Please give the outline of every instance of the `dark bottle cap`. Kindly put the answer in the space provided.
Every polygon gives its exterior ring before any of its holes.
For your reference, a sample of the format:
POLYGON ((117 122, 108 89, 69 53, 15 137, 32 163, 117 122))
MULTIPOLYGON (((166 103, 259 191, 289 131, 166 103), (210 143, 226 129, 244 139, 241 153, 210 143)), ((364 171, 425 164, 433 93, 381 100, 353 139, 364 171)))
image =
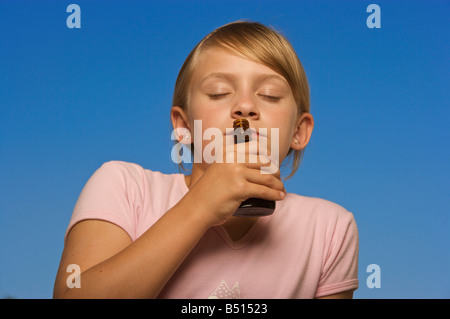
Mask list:
POLYGON ((235 144, 245 142, 249 142, 250 138, 250 132, 245 133, 245 131, 250 127, 249 123, 247 119, 238 119, 233 122, 234 134, 234 140, 235 144))
POLYGON ((238 119, 233 122, 233 127, 236 131, 237 128, 243 128, 245 132, 250 126, 249 123, 247 119, 238 119))

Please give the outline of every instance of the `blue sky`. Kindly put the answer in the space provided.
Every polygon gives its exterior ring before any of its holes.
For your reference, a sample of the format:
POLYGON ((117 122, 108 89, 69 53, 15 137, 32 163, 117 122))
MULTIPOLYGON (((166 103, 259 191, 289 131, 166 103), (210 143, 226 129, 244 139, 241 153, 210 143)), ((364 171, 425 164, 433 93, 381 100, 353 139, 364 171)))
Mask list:
POLYGON ((285 33, 295 47, 307 74, 311 90, 311 111, 315 120, 313 135, 297 174, 285 184, 288 191, 334 201, 353 213, 358 225, 360 240, 359 276, 360 282, 355 298, 450 298, 449 207, 449 148, 450 70, 449 1, 118 1, 0 1, 0 298, 9 295, 19 298, 50 298, 63 244, 63 237, 78 195, 89 177, 104 161, 118 160, 137 163, 149 169, 176 174, 177 166, 169 160, 172 145, 169 113, 173 87, 178 71, 189 52, 207 33, 224 24, 239 19, 249 19, 272 25, 285 33), (66 7, 73 2, 81 7, 81 29, 68 29, 66 7), (366 6, 377 3, 381 10, 381 29, 368 29, 366 6), (368 288, 366 267, 375 263, 381 268, 381 288, 368 288))

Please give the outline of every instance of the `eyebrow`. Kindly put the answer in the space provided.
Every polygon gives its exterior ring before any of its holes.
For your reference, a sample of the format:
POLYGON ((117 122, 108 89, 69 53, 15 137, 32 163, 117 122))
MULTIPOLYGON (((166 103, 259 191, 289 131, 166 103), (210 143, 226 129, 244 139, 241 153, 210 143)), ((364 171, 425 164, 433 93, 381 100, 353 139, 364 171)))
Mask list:
POLYGON ((215 73, 210 73, 203 78, 200 83, 200 85, 207 80, 211 78, 224 79, 228 80, 232 80, 236 77, 232 74, 228 73, 214 72, 215 73))
MULTIPOLYGON (((215 72, 211 73, 210 73, 203 78, 200 83, 201 86, 207 79, 214 78, 229 80, 234 80, 237 76, 233 74, 229 73, 215 72)), ((277 74, 260 73, 256 75, 256 81, 261 82, 272 79, 276 79, 281 81, 288 86, 288 82, 281 76, 277 74)))

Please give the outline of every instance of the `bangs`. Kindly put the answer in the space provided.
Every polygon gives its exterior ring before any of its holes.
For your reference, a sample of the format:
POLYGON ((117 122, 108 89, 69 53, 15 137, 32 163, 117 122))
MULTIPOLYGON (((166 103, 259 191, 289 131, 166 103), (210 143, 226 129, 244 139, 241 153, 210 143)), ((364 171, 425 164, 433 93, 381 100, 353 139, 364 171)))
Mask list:
POLYGON ((294 50, 288 41, 276 31, 266 27, 257 23, 242 22, 228 24, 214 31, 201 42, 197 52, 199 55, 204 51, 211 48, 220 48, 258 63, 265 65, 284 77, 290 85, 297 107, 304 111, 309 111, 309 101, 302 99, 302 95, 309 94, 309 87, 304 87, 306 76, 302 74, 303 68, 294 50))
MULTIPOLYGON (((190 99, 190 86, 191 78, 202 53, 209 49, 218 48, 225 50, 231 53, 248 59, 266 66, 285 78, 291 89, 296 104, 297 116, 310 111, 310 95, 308 81, 302 65, 294 49, 288 40, 281 32, 257 22, 250 22, 241 20, 227 24, 214 30, 200 41, 188 55, 179 72, 175 85, 172 105, 185 109, 189 109, 190 99)), ((291 147, 287 155, 293 155, 293 163, 291 172, 287 179, 294 175, 303 157, 304 150, 294 151, 291 147)), ((183 164, 179 163, 179 167, 184 170, 183 164)))

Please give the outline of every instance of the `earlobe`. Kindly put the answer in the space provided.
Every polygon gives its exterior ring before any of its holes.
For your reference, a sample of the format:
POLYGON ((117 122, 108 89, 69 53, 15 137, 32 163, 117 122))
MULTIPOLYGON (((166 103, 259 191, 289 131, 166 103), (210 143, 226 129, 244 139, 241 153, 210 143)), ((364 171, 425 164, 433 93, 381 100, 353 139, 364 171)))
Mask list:
POLYGON ((187 129, 181 128, 183 129, 177 129, 182 132, 178 135, 178 142, 182 143, 183 144, 191 144, 191 138, 189 130, 187 129))
POLYGON ((190 132, 188 119, 187 115, 185 111, 182 107, 177 106, 173 106, 171 110, 171 118, 175 136, 175 138, 179 143, 186 144, 191 144, 191 136, 190 132))
POLYGON ((312 115, 309 113, 303 113, 301 117, 298 120, 296 130, 295 130, 291 144, 291 148, 297 151, 305 148, 309 142, 312 133, 314 122, 312 115))
POLYGON ((296 151, 298 151, 297 146, 298 148, 298 141, 295 137, 291 144, 291 148, 295 150, 296 151))
POLYGON ((297 138, 294 137, 294 138, 291 144, 291 148, 294 150, 296 150, 296 151, 301 149, 300 144, 297 138))

